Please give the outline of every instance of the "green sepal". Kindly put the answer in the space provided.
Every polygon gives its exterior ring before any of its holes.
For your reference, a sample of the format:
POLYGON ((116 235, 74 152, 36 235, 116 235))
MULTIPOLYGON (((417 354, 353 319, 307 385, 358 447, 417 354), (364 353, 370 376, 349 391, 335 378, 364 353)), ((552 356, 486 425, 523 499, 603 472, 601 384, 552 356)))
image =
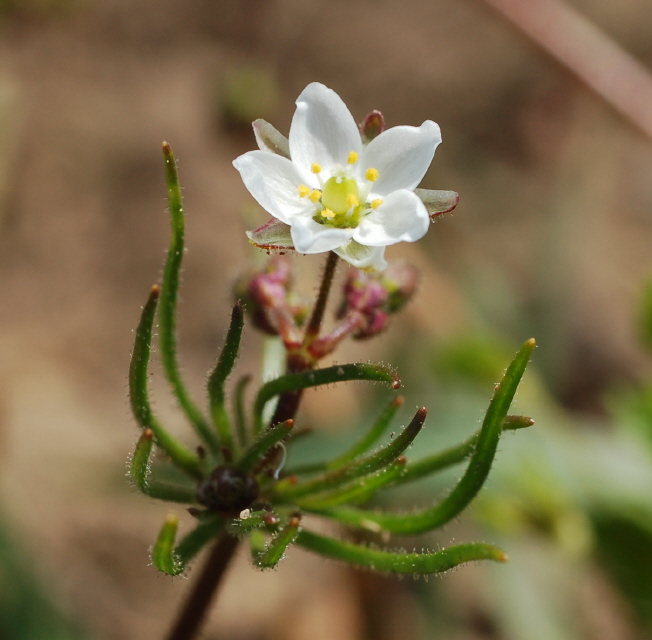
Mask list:
POLYGON ((260 568, 271 568, 277 565, 283 558, 287 547, 293 543, 299 534, 301 520, 298 515, 291 515, 287 524, 274 534, 268 541, 263 550, 259 550, 259 544, 256 545, 257 549, 252 554, 254 564, 260 568))
POLYGON ((367 363, 339 365, 281 376, 264 384, 260 389, 254 402, 254 413, 255 429, 258 433, 263 427, 263 411, 267 402, 281 394, 308 388, 341 382, 357 380, 386 382, 394 389, 398 389, 401 383, 396 371, 387 366, 367 363))
POLYGON ((318 513, 322 510, 342 504, 356 504, 368 502, 376 493, 385 488, 396 483, 405 470, 405 458, 401 455, 397 461, 378 472, 364 477, 330 492, 325 492, 309 496, 304 499, 297 500, 298 507, 306 511, 314 511, 318 513))
POLYGON ((233 449, 234 439, 231 422, 226 407, 225 383, 233 368, 238 354, 244 323, 244 317, 242 303, 238 300, 232 311, 230 325, 225 340, 224 346, 216 364, 208 379, 207 388, 210 405, 210 413, 220 441, 221 445, 229 449, 233 449))
POLYGON ((451 211, 455 209, 459 201, 459 195, 453 191, 432 190, 424 189, 415 189, 415 194, 424 204, 429 215, 433 219, 437 216, 451 211))
POLYGON ((421 408, 416 413, 409 425, 396 437, 388 444, 376 452, 364 458, 356 460, 347 465, 298 484, 292 479, 281 480, 276 486, 274 492, 277 498, 287 502, 296 500, 301 497, 337 488, 347 484, 354 480, 373 473, 392 463, 403 453, 416 437, 423 426, 426 415, 426 408, 421 408))
MULTIPOLYGON (((202 474, 198 458, 166 431, 153 414, 149 400, 148 385, 148 374, 152 334, 157 305, 161 290, 158 285, 153 285, 148 300, 143 309, 136 334, 129 372, 129 390, 130 402, 133 414, 138 424, 145 430, 151 430, 154 436, 155 444, 166 452, 174 464, 195 479, 202 479, 202 474)), ((133 478, 139 488, 138 482, 146 482, 146 467, 141 466, 132 473, 140 474, 140 479, 133 478)), ((140 465, 147 445, 143 444, 139 459, 140 465)))
POLYGON ((444 572, 461 564, 481 560, 490 560, 505 563, 508 559, 504 552, 495 546, 483 543, 471 543, 452 546, 433 553, 409 553, 393 552, 374 549, 365 546, 343 541, 302 530, 296 539, 297 544, 318 554, 345 562, 352 565, 368 568, 376 571, 401 574, 432 574, 444 572))
POLYGON ((176 316, 181 267, 185 248, 185 225, 181 191, 178 176, 176 162, 170 145, 164 141, 163 150, 171 226, 171 239, 163 274, 159 320, 160 353, 164 371, 181 408, 199 435, 214 454, 219 453, 219 445, 216 435, 190 396, 181 377, 177 356, 176 327, 176 316))
POLYGON ((178 575, 183 571, 183 567, 176 556, 174 546, 179 522, 179 518, 172 514, 167 517, 151 550, 151 559, 154 566, 160 571, 172 575, 178 575))
POLYGON ((323 511, 323 515, 336 519, 343 523, 373 530, 384 530, 392 533, 407 535, 423 533, 441 526, 454 518, 465 509, 477 494, 485 482, 492 464, 506 415, 520 381, 536 344, 534 339, 529 339, 521 348, 507 369, 502 381, 496 388, 488 409, 465 473, 456 486, 445 499, 435 506, 417 513, 400 513, 394 514, 376 513, 350 507, 341 507, 323 511))
POLYGON ((404 398, 400 395, 391 400, 369 430, 351 447, 344 453, 328 462, 326 468, 331 469, 335 469, 348 463, 369 450, 380 438, 397 412, 404 402, 404 398))
POLYGON ((187 565, 202 549, 205 545, 215 538, 223 531, 225 524, 224 519, 215 514, 210 512, 205 512, 200 518, 199 524, 183 538, 175 548, 174 553, 177 562, 182 571, 187 565))
POLYGON ((246 473, 253 472, 257 464, 263 460, 268 452, 288 436, 294 424, 294 420, 288 420, 265 431, 258 439, 243 455, 237 463, 237 467, 246 473))

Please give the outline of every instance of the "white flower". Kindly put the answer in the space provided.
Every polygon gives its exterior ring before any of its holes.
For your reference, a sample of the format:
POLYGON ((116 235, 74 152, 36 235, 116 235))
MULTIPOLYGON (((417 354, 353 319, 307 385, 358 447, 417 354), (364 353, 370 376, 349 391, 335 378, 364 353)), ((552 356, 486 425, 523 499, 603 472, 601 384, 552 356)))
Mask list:
POLYGON ((364 147, 356 122, 341 98, 332 90, 319 83, 311 83, 299 96, 289 135, 289 158, 274 152, 259 141, 261 149, 243 154, 232 163, 240 173, 245 185, 261 206, 279 221, 289 226, 294 250, 303 253, 335 252, 357 268, 384 269, 387 264, 384 258, 385 247, 401 241, 415 242, 427 232, 430 218, 425 206, 414 191, 428 169, 441 138, 439 126, 428 119, 419 127, 399 126, 386 130, 364 147))

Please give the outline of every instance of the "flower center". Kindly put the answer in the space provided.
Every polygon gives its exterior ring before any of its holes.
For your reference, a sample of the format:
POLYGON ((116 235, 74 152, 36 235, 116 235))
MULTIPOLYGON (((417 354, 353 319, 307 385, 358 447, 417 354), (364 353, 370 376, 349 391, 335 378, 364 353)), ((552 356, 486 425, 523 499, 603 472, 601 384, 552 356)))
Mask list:
POLYGON ((346 169, 339 166, 331 173, 331 177, 324 182, 321 176, 322 170, 321 165, 315 163, 311 164, 311 171, 318 176, 321 189, 312 189, 303 184, 298 187, 299 198, 307 198, 317 206, 313 219, 320 224, 342 228, 356 228, 363 217, 379 207, 383 203, 382 199, 375 199, 370 202, 366 201, 373 183, 378 180, 378 171, 374 168, 367 169, 364 177, 368 184, 361 187, 355 179, 351 177, 351 171, 350 166, 356 164, 358 160, 358 154, 352 150, 348 156, 346 169))
POLYGON ((357 183, 353 178, 331 177, 324 185, 321 201, 325 208, 330 210, 336 215, 345 215, 349 209, 358 205, 359 189, 357 183))

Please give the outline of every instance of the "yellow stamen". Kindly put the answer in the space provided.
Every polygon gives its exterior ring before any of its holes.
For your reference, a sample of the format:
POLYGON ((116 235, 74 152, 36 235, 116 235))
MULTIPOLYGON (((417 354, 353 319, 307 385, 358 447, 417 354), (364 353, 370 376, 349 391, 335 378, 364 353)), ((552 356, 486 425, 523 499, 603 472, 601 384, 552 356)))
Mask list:
POLYGON ((374 182, 378 180, 379 174, 378 170, 374 168, 368 168, 365 174, 366 179, 371 182, 374 182))
POLYGON ((316 163, 312 163, 311 168, 312 173, 317 174, 321 173, 322 169, 320 164, 316 163))
POLYGON ((311 192, 310 188, 305 185, 301 185, 298 187, 299 197, 302 198, 308 196, 311 192))
POLYGON ((359 156, 358 155, 355 151, 351 151, 348 156, 348 160, 347 161, 349 165, 354 165, 357 161, 359 156))
POLYGON ((330 219, 335 217, 335 213, 331 210, 326 208, 321 213, 322 217, 330 219))
POLYGON ((379 198, 375 199, 370 203, 370 204, 373 210, 377 209, 382 203, 383 205, 383 199, 379 198))
POLYGON ((312 190, 308 196, 310 200, 314 203, 316 203, 320 201, 322 194, 323 193, 319 190, 312 190))
POLYGON ((347 197, 347 201, 348 209, 358 206, 359 202, 358 197, 353 193, 349 193, 347 197))

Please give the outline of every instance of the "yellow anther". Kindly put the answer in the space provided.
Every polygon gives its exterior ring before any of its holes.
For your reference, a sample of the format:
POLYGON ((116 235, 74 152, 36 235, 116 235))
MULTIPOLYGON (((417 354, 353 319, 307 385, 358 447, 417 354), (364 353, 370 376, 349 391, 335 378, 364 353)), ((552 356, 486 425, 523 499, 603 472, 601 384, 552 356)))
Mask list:
POLYGON ((322 169, 320 164, 316 163, 312 163, 311 168, 312 173, 317 174, 321 173, 322 169))
POLYGON ((301 185, 298 187, 299 197, 302 198, 308 196, 311 192, 310 188, 305 185, 301 185))
POLYGON ((366 170, 365 176, 368 181, 373 182, 377 181, 377 180, 379 176, 378 170, 374 168, 370 168, 366 170))
POLYGON ((347 201, 348 209, 358 206, 359 202, 358 197, 353 193, 349 193, 347 197, 347 201))
POLYGON ((327 208, 321 212, 322 217, 330 219, 335 217, 335 213, 331 210, 327 208))
POLYGON ((379 198, 375 199, 370 203, 370 204, 373 210, 377 209, 382 203, 383 205, 383 199, 379 198))
POLYGON ((316 203, 320 201, 322 194, 323 193, 319 190, 312 190, 308 196, 310 200, 314 203, 316 203))
POLYGON ((351 151, 348 156, 348 157, 347 161, 349 165, 354 165, 357 161, 359 156, 358 155, 355 151, 351 151))

